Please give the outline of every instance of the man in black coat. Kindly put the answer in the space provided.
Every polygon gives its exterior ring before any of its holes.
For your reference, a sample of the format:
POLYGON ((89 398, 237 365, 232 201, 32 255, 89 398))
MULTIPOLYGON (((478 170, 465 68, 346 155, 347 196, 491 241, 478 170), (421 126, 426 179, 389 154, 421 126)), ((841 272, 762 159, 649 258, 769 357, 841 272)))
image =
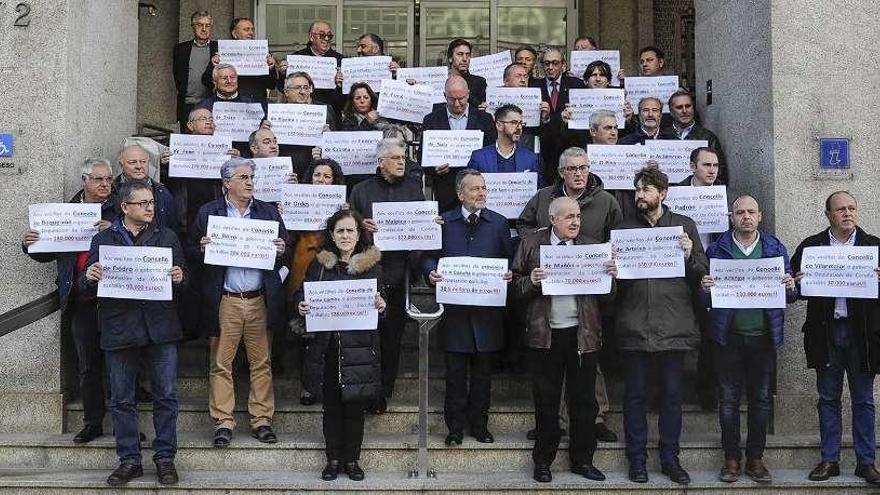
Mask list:
POLYGON ((668 104, 671 118, 669 123, 661 119, 661 127, 664 133, 673 138, 684 140, 706 140, 710 149, 717 155, 719 164, 718 177, 720 183, 725 184, 729 183, 726 159, 720 141, 716 135, 697 121, 694 95, 690 91, 679 90, 669 97, 668 104))
POLYGON ((447 51, 447 61, 452 73, 455 73, 466 80, 469 91, 468 103, 474 107, 480 107, 486 100, 487 80, 481 76, 475 75, 469 72, 469 67, 473 52, 473 47, 471 43, 464 39, 459 38, 450 42, 447 51))
POLYGON ((177 118, 180 123, 181 129, 185 128, 189 113, 199 101, 211 93, 211 84, 203 82, 203 75, 211 63, 211 58, 218 50, 217 42, 211 40, 213 20, 210 14, 206 11, 195 11, 191 17, 191 24, 193 32, 193 39, 176 44, 173 51, 173 76, 177 92, 177 118))
MULTIPOLYGON (((272 89, 278 82, 279 78, 283 78, 283 73, 279 75, 274 58, 271 54, 267 54, 266 61, 268 68, 268 75, 238 76, 239 93, 258 102, 266 104, 267 100, 267 90, 272 89)), ((255 36, 254 22, 248 17, 240 17, 232 20, 230 27, 230 35, 232 40, 253 40, 255 36)), ((202 76, 202 82, 206 87, 211 88, 213 83, 212 73, 214 67, 222 62, 218 53, 218 47, 216 41, 212 46, 211 61, 202 76)))
POLYGON ((661 126, 663 103, 657 98, 652 96, 643 98, 638 102, 638 108, 639 124, 636 130, 619 139, 619 144, 624 145, 644 145, 646 140, 663 140, 676 139, 674 135, 668 134, 661 126))
MULTIPOLYGON (((346 57, 333 49, 330 44, 334 38, 331 25, 327 21, 315 20, 309 28, 309 40, 304 48, 291 55, 315 56, 320 57, 332 57, 336 59, 337 71, 335 89, 315 89, 313 96, 316 100, 329 104, 333 107, 336 119, 339 120, 345 99, 341 91, 343 78, 340 70, 341 60, 346 57)), ((278 80, 278 91, 284 91, 284 77, 278 80)), ((286 72, 286 60, 282 64, 286 72)))
MULTIPOLYGON (((446 100, 446 105, 437 105, 434 110, 423 119, 423 130, 483 130, 483 146, 489 146, 497 140, 497 133, 492 116, 469 103, 469 90, 465 79, 457 75, 450 75, 446 83, 444 93, 446 100)), ((448 165, 442 165, 433 169, 426 169, 426 175, 432 178, 432 186, 434 194, 434 199, 438 201, 440 213, 442 213, 460 206, 455 190, 455 175, 448 165)))

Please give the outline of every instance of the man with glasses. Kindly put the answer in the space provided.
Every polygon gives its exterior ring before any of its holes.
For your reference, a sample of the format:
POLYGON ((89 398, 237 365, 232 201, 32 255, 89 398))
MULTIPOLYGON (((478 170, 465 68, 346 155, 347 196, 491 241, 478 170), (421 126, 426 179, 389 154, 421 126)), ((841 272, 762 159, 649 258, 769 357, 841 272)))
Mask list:
MULTIPOLYGON (((503 74, 503 81, 504 87, 512 88, 519 87, 528 87, 531 79, 530 74, 530 69, 523 63, 515 62, 506 67, 503 74)), ((532 127, 524 128, 520 141, 523 146, 533 151, 536 149, 536 144, 539 145, 540 141, 535 142, 540 129, 536 126, 532 127)), ((540 117, 542 122, 549 119, 550 107, 548 102, 542 100, 540 108, 540 117)), ((526 54, 530 54, 529 50, 520 49, 517 53, 521 51, 526 54)), ((531 64, 534 65, 534 59, 531 64)))
MULTIPOLYGON (((238 90, 241 94, 261 103, 267 103, 267 90, 274 88, 278 82, 284 75, 276 65, 274 57, 268 53, 265 60, 268 67, 268 75, 238 76, 238 90)), ((239 17, 232 20, 230 26, 230 35, 232 40, 253 40, 255 36, 255 30, 253 20, 247 17, 239 17)), ((213 68, 223 62, 215 47, 211 54, 211 62, 202 76, 203 83, 209 87, 212 82, 213 68)))
MULTIPOLYGON (((310 25, 306 47, 292 54, 297 55, 327 57, 332 57, 337 60, 336 89, 314 89, 314 97, 332 106, 338 118, 345 101, 341 91, 343 77, 339 68, 344 55, 336 51, 331 47, 331 43, 335 36, 328 21, 316 20, 310 25)), ((286 61, 282 64, 286 71, 286 61)), ((278 88, 283 90, 283 86, 278 88)))
POLYGON ((132 180, 142 180, 151 186, 156 205, 155 214, 152 221, 159 227, 167 227, 173 230, 177 230, 178 222, 177 211, 174 198, 168 188, 163 184, 151 179, 149 173, 150 163, 149 156, 146 150, 137 144, 124 147, 118 156, 118 162, 121 172, 114 182, 114 192, 113 203, 121 210, 116 192, 125 183, 132 180))
MULTIPOLYGON (((331 106, 325 101, 312 98, 319 92, 314 87, 314 83, 309 73, 298 71, 287 75, 284 82, 284 102, 288 103, 327 106, 326 117, 324 131, 337 130, 337 117, 331 106)), ((320 158, 320 148, 306 145, 295 145, 281 144, 278 152, 282 156, 290 156, 293 163, 294 173, 301 178, 310 165, 312 161, 320 158)), ((266 121, 263 125, 271 129, 271 122, 266 121)))
POLYGON ((495 128, 497 135, 496 142, 473 152, 467 167, 486 173, 537 172, 538 176, 538 188, 543 187, 544 181, 541 161, 539 156, 523 146, 518 144, 523 133, 524 125, 522 110, 517 106, 509 104, 500 107, 494 112, 495 128))
POLYGON ((206 11, 196 11, 191 16, 191 25, 194 39, 179 43, 173 49, 173 76, 177 92, 177 119, 182 129, 186 126, 188 114, 196 104, 210 93, 211 89, 210 84, 203 81, 203 76, 211 61, 211 56, 218 51, 217 41, 211 39, 213 19, 210 13, 206 11))

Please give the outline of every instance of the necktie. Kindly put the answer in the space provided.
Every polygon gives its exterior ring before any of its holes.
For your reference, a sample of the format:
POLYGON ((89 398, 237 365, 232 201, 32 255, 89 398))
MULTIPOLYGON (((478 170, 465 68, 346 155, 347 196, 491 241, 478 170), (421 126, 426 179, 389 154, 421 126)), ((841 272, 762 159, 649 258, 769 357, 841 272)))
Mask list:
POLYGON ((470 228, 474 228, 477 222, 478 218, 477 214, 475 213, 470 213, 467 220, 470 228))
POLYGON ((566 241, 559 241, 557 245, 559 246, 566 245, 566 241))
POLYGON ((559 83, 556 80, 550 83, 552 88, 550 95, 550 101, 552 109, 555 111, 557 106, 559 93, 558 88, 559 83))

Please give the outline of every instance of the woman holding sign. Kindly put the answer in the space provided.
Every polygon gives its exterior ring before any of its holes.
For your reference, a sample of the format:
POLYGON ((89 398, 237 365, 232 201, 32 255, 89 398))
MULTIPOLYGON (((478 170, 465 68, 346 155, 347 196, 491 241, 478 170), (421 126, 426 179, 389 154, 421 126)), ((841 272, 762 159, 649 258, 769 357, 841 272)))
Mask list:
MULTIPOLYGON (((326 445, 327 464, 322 472, 322 480, 334 480, 341 471, 346 473, 352 481, 364 480, 364 473, 358 464, 363 437, 365 409, 378 394, 381 386, 378 331, 374 328, 369 330, 351 331, 325 331, 317 334, 307 353, 304 374, 304 385, 316 398, 323 401, 323 429, 326 445)), ((375 279, 378 283, 382 271, 378 265, 381 258, 379 250, 373 246, 361 216, 356 211, 340 210, 327 220, 323 249, 318 253, 305 275, 305 282, 316 282, 375 279)), ((300 288, 294 296, 299 316, 304 317, 310 314, 310 304, 305 302, 304 290, 300 288)), ((385 311, 386 301, 377 293, 374 299, 374 307, 380 314, 385 311)))

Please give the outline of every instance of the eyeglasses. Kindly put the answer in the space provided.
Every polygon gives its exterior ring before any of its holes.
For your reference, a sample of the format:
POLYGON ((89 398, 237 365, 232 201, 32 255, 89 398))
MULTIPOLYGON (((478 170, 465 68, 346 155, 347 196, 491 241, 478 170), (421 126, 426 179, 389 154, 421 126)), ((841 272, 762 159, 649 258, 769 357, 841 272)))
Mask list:
POLYGON ((562 64, 563 62, 560 60, 546 60, 542 62, 543 65, 548 66, 548 65, 553 66, 557 66, 562 64))
POLYGON ((97 176, 97 177, 89 175, 85 175, 84 177, 93 182, 102 183, 112 183, 113 181, 113 177, 111 176, 97 176))
POLYGON ((255 175, 235 175, 231 177, 231 179, 235 179, 243 181, 252 181, 255 179, 255 175))
POLYGON ((285 92, 290 91, 306 91, 310 89, 312 87, 309 85, 298 85, 296 86, 290 86, 285 88, 285 92))
POLYGON ((157 201, 153 200, 141 200, 143 201, 133 202, 124 202, 125 204, 132 205, 136 205, 143 209, 146 209, 151 207, 155 207, 157 201))
POLYGON ((210 123, 214 123, 214 119, 211 117, 206 117, 202 116, 204 117, 200 117, 189 120, 189 122, 195 122, 210 123))
POLYGON ((567 166, 563 168, 564 173, 565 172, 574 174, 579 172, 585 174, 588 172, 589 167, 585 165, 580 165, 582 166, 567 166))
POLYGON ((314 35, 319 38, 323 40, 330 41, 332 41, 334 37, 334 34, 332 33, 315 32, 314 35))
POLYGON ((509 121, 502 121, 500 120, 496 122, 499 122, 505 124, 509 124, 515 127, 521 127, 525 125, 524 121, 519 121, 515 120, 509 121))
POLYGON ((405 160, 405 157, 401 155, 397 155, 393 156, 379 157, 380 160, 386 160, 401 161, 405 160))

